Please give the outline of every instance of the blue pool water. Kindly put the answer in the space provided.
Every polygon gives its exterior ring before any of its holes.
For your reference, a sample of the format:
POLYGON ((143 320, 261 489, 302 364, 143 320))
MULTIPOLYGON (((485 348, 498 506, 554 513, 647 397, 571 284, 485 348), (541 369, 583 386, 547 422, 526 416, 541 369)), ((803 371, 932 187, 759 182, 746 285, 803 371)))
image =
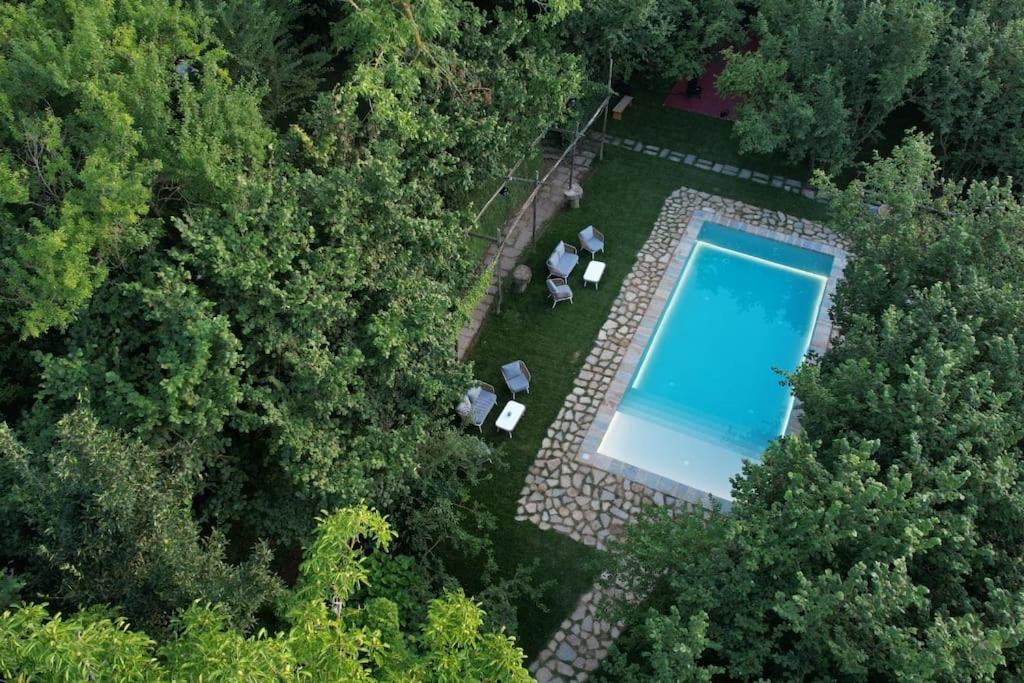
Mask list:
POLYGON ((769 442, 784 432, 793 401, 776 370, 794 371, 807 351, 833 257, 710 223, 705 223, 598 451, 605 455, 726 499, 731 498, 729 478, 740 472, 743 459, 757 460, 769 442))

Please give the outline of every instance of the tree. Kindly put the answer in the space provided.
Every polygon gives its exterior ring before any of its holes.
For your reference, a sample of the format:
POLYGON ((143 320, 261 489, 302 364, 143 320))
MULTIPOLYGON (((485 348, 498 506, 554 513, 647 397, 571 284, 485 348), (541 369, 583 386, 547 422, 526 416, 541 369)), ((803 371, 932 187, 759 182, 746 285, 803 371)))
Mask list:
MULTIPOLYGON (((615 551, 615 577, 648 600, 653 614, 708 615, 708 648, 700 663, 724 666, 729 677, 747 679, 849 678, 854 679, 978 680, 1021 675, 1024 597, 1024 496, 1021 492, 1024 397, 1021 390, 1024 294, 1018 273, 1024 265, 1024 209, 1006 184, 942 182, 928 139, 915 135, 895 150, 891 159, 878 159, 843 192, 819 176, 833 209, 832 224, 851 240, 851 256, 836 296, 833 316, 843 333, 819 362, 804 365, 791 380, 803 407, 803 438, 778 441, 734 482, 733 514, 673 519, 662 513, 639 525, 615 551), (889 210, 878 216, 863 208, 867 200, 884 202, 889 210)), ((640 633, 636 650, 665 648, 640 633)))
POLYGON ((298 0, 261 0, 257 2, 242 0, 219 0, 204 3, 207 11, 215 21, 215 32, 227 51, 226 61, 235 82, 246 81, 260 83, 265 89, 261 107, 269 120, 277 121, 295 114, 307 105, 321 87, 329 55, 315 34, 298 39, 303 11, 298 0))
POLYGON ((953 15, 918 86, 914 101, 921 110, 931 130, 946 173, 951 177, 982 177, 988 175, 1011 175, 1018 179, 1024 176, 1024 136, 1018 114, 1024 106, 1024 14, 1015 3, 982 2, 972 3, 953 15))
POLYGON ((115 680, 174 680, 202 678, 210 680, 363 680, 464 681, 469 680, 530 681, 522 663, 523 655, 512 639, 499 632, 481 632, 482 610, 456 590, 430 601, 415 635, 406 635, 400 630, 398 608, 392 601, 380 597, 359 605, 350 599, 368 577, 363 561, 366 552, 384 553, 395 535, 382 517, 365 507, 340 510, 320 520, 314 541, 307 548, 296 585, 279 602, 287 628, 271 635, 263 632, 248 636, 231 625, 218 605, 196 603, 175 620, 174 635, 158 646, 143 633, 131 630, 123 620, 95 609, 67 618, 48 615, 42 605, 24 605, 0 615, 0 671, 6 677, 85 677, 115 680))
POLYGON ((585 56, 591 77, 602 82, 606 78, 609 57, 613 58, 614 76, 628 79, 638 73, 673 79, 696 77, 702 73, 715 49, 722 44, 743 42, 742 13, 736 0, 599 0, 587 4, 584 10, 571 15, 564 28, 565 40, 572 50, 585 56))
POLYGON ((794 162, 806 160, 834 174, 846 168, 865 145, 876 141, 881 124, 910 94, 910 84, 925 71, 944 17, 937 4, 923 0, 851 2, 828 2, 821 0, 761 0, 752 30, 760 41, 757 51, 749 53, 728 52, 727 65, 717 84, 722 92, 742 98, 734 131, 743 152, 784 153, 794 162))
POLYGON ((0 150, 0 219, 8 227, 0 238, 0 277, 4 293, 0 315, 22 338, 67 325, 113 268, 160 237, 160 209, 172 201, 199 202, 224 200, 246 165, 263 159, 270 141, 257 109, 258 99, 250 88, 232 86, 217 63, 223 56, 210 42, 201 22, 179 5, 154 0, 142 3, 89 1, 69 4, 39 0, 0 6, 0 150))
POLYGON ((637 627, 647 648, 642 654, 647 671, 638 663, 630 662, 616 644, 612 644, 609 657, 599 671, 598 680, 616 681, 651 680, 666 683, 711 683, 714 675, 724 671, 719 667, 702 665, 698 662, 708 646, 706 638, 708 619, 705 613, 695 613, 685 625, 677 608, 671 607, 668 614, 664 615, 654 612, 649 613, 637 627))
POLYGON ((469 218, 463 199, 466 190, 501 164, 498 158, 543 129, 543 121, 564 107, 564 89, 579 81, 572 62, 528 41, 525 10, 499 11, 492 25, 470 4, 446 5, 440 20, 414 15, 412 28, 388 3, 363 3, 338 31, 356 60, 348 81, 321 97, 279 143, 274 160, 237 181, 230 201, 215 205, 197 204, 171 220, 174 240, 135 259, 110 278, 66 333, 64 350, 39 356, 44 373, 36 404, 21 428, 38 434, 84 399, 103 423, 134 434, 155 446, 183 440, 193 444, 188 466, 203 475, 201 518, 221 525, 238 524, 251 535, 292 545, 305 534, 316 511, 368 500, 386 510, 396 509, 411 487, 422 485, 421 457, 442 435, 458 395, 471 379, 454 355, 461 291, 471 280, 471 264, 464 257, 469 218), (403 42, 418 33, 422 44, 418 56, 403 42), (382 59, 363 64, 359 59, 380 49, 382 59), (554 77, 563 66, 568 72, 568 86, 554 77), (356 30, 368 21, 376 33, 356 30), (381 14, 371 22, 361 12, 381 14))
POLYGON ((466 195, 481 183, 503 177, 511 160, 520 157, 527 145, 565 112, 567 102, 581 94, 583 77, 576 59, 562 51, 557 33, 560 23, 577 4, 574 0, 547 1, 531 16, 524 2, 512 1, 485 12, 466 1, 409 3, 392 0, 371 0, 351 6, 333 28, 334 48, 351 53, 354 58, 348 78, 349 92, 369 107, 363 130, 369 137, 359 139, 371 147, 398 145, 406 151, 408 173, 422 182, 430 182, 454 208, 464 208, 466 195))
POLYGON ((98 603, 116 604, 130 620, 155 634, 163 632, 175 612, 197 599, 219 603, 224 618, 241 627, 251 625, 256 611, 274 597, 280 586, 267 570, 270 551, 260 545, 245 562, 237 566, 226 561, 227 540, 216 531, 204 537, 191 515, 196 473, 182 464, 183 458, 172 448, 158 450, 99 426, 88 410, 80 409, 64 417, 57 425, 52 446, 42 453, 30 453, 20 445, 6 425, 0 425, 0 454, 5 482, 12 492, 3 500, 5 523, 24 530, 25 538, 5 538, 4 556, 20 558, 34 569, 35 590, 60 595, 63 603, 83 608, 98 603))
MULTIPOLYGON (((349 60, 340 66, 337 87, 317 95, 288 131, 275 134, 260 120, 258 87, 232 85, 224 69, 238 66, 207 32, 208 18, 150 0, 124 9, 117 1, 93 10, 106 18, 101 34, 149 35, 131 25, 148 11, 169 13, 198 38, 196 50, 164 48, 170 30, 148 38, 155 46, 144 56, 124 57, 130 67, 147 63, 154 82, 125 88, 154 100, 138 113, 139 148, 158 162, 139 221, 148 230, 74 309, 63 326, 16 348, 39 368, 14 401, 31 392, 34 402, 9 420, 38 477, 54 469, 45 458, 55 449, 62 419, 84 408, 96 419, 96 433, 113 434, 140 452, 137 464, 125 457, 114 472, 88 472, 81 489, 133 491, 119 476, 138 466, 148 487, 166 479, 174 501, 139 494, 141 505, 176 505, 172 533, 204 542, 207 529, 224 529, 241 560, 261 538, 292 561, 317 511, 368 502, 418 531, 406 535, 406 549, 431 572, 431 589, 446 581, 432 547, 449 539, 487 553, 475 534, 486 519, 477 516, 466 489, 491 457, 475 438, 451 430, 454 403, 471 380, 471 370, 455 358, 455 336, 464 319, 458 305, 473 277, 465 235, 472 222, 466 194, 543 130, 582 86, 577 60, 556 50, 557 23, 568 9, 565 2, 480 10, 470 3, 416 3, 407 16, 403 4, 371 1, 345 5, 333 35, 349 60), (244 111, 230 103, 247 92, 244 111)), ((40 0, 26 16, 37 22, 55 21, 50 42, 98 52, 104 75, 126 70, 124 63, 106 64, 102 39, 78 46, 71 30, 78 5, 50 13, 40 0)), ((46 538, 48 510, 32 510, 38 522, 7 505, 0 535, 14 534, 10 554, 21 559, 46 538)), ((82 576, 65 587, 78 605, 92 599, 125 601, 88 586, 110 591, 100 559, 79 565, 82 576)), ((197 577, 195 585, 183 579, 155 610, 164 617, 184 600, 211 599, 197 577)), ((51 589, 49 564, 25 566, 26 595, 51 589)), ((44 476, 55 510, 75 509, 81 502, 44 476)), ((89 547, 90 558, 122 557, 100 534, 89 547)), ((97 250, 86 261, 105 264, 97 250)))

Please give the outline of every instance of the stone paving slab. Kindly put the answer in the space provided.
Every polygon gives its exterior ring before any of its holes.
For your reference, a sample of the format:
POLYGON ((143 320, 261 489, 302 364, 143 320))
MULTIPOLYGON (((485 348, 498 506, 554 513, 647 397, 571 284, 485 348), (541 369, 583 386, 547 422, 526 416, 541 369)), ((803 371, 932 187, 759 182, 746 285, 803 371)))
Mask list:
POLYGON ((675 162, 681 161, 686 164, 708 171, 763 185, 769 184, 778 189, 802 194, 810 199, 816 199, 816 193, 809 194, 801 181, 778 176, 772 177, 768 175, 721 162, 699 158, 695 155, 630 139, 625 139, 591 130, 590 137, 598 142, 602 139, 609 145, 616 146, 675 162))
POLYGON ((609 648, 621 632, 622 623, 613 624, 601 619, 602 601, 608 598, 607 592, 600 585, 596 585, 581 597, 571 615, 563 621, 555 635, 530 666, 529 671, 539 683, 557 683, 569 681, 585 682, 598 667, 607 654, 609 648))

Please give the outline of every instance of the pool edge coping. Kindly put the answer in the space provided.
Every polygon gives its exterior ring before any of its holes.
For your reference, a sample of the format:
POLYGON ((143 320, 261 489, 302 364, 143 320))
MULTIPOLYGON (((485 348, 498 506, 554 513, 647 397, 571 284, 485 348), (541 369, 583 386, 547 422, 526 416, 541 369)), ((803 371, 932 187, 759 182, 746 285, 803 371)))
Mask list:
MULTIPOLYGON (((622 477, 681 500, 706 507, 717 504, 724 510, 731 509, 732 501, 622 461, 599 452, 599 448, 655 329, 697 241, 697 235, 705 222, 710 222, 758 236, 833 256, 832 266, 816 316, 807 354, 823 355, 831 341, 833 329, 830 313, 837 284, 842 277, 847 261, 847 250, 826 243, 743 221, 707 206, 693 210, 658 280, 657 286, 630 341, 620 356, 618 366, 607 389, 598 404, 597 412, 585 434, 574 460, 622 477)), ((799 434, 800 407, 798 401, 791 408, 784 435, 799 434)))

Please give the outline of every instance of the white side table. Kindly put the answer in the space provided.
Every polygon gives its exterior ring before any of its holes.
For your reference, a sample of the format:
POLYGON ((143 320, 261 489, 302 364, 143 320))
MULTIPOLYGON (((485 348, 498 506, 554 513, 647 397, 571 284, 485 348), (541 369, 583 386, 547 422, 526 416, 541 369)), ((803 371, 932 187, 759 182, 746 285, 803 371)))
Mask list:
POLYGON ((606 264, 604 262, 593 260, 588 263, 583 275, 584 287, 588 283, 594 284, 596 290, 604 272, 606 264))
POLYGON ((525 411, 526 407, 525 405, 514 400, 510 400, 502 410, 495 423, 495 427, 499 430, 507 432, 510 439, 513 432, 525 411))

